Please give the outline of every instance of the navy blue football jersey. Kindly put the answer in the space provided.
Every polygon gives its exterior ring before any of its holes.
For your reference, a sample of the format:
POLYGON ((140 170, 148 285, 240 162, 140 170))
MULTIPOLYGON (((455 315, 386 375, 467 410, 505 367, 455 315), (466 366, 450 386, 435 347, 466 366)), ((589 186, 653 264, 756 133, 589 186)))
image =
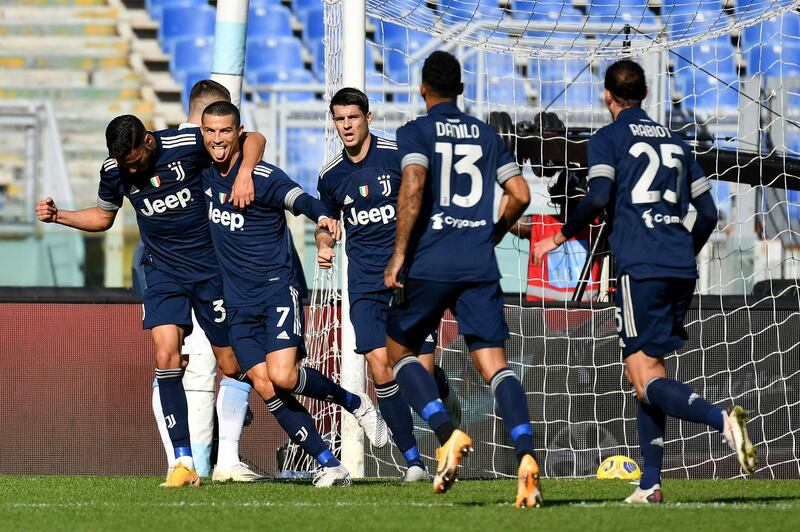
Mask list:
POLYGON ((612 229, 609 238, 618 274, 625 273, 636 279, 665 277, 696 278, 697 272, 692 235, 683 223, 691 201, 710 189, 710 184, 686 143, 668 129, 651 120, 641 108, 629 108, 620 112, 615 121, 597 131, 591 138, 588 145, 589 183, 596 178, 606 178, 614 181, 616 190, 613 206, 612 229))
POLYGON ((117 211, 126 196, 135 210, 141 238, 145 246, 144 258, 155 267, 183 281, 192 282, 207 279, 219 273, 218 262, 213 258, 213 248, 209 232, 200 172, 210 164, 199 128, 180 129, 168 129, 152 133, 156 141, 155 163, 152 173, 138 172, 132 175, 119 167, 113 158, 106 159, 102 165, 98 195, 98 207, 107 211, 117 211))
POLYGON ((280 168, 262 161, 253 171, 255 194, 254 202, 244 210, 238 209, 228 202, 232 185, 242 160, 241 155, 224 177, 213 164, 202 173, 207 212, 213 243, 222 271, 224 296, 226 307, 240 307, 263 303, 274 283, 281 282, 293 285, 297 283, 295 268, 290 249, 290 241, 284 211, 293 209, 295 201, 304 193, 301 187, 287 176, 280 168))
POLYGON ((442 103, 431 108, 427 115, 410 122, 398 129, 397 140, 402 168, 414 163, 424 166, 428 171, 420 214, 410 240, 406 260, 409 277, 437 281, 464 282, 498 280, 500 276, 494 250, 493 237, 495 183, 501 184, 522 172, 498 134, 486 124, 461 112, 455 103, 442 103))
POLYGON ((396 221, 396 203, 400 180, 400 163, 396 142, 372 135, 372 140, 366 157, 358 163, 353 163, 343 151, 321 170, 318 185, 319 197, 331 217, 342 218, 346 232, 346 251, 348 258, 348 290, 352 293, 366 293, 386 290, 383 279, 383 272, 393 251, 396 221))

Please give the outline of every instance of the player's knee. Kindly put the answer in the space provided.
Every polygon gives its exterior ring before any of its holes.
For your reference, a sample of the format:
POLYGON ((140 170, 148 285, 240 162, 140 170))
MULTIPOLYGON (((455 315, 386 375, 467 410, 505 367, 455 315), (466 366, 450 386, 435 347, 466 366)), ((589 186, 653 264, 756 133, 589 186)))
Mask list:
POLYGON ((285 368, 282 367, 275 370, 270 369, 269 379, 276 388, 287 391, 293 390, 297 383, 297 367, 285 368))
POLYGON ((388 361, 384 364, 374 364, 371 368, 373 379, 375 383, 380 385, 388 383, 394 380, 394 376, 390 366, 389 367, 388 361))
POLYGON ((386 349, 376 349, 366 354, 373 380, 375 383, 380 385, 385 384, 395 379, 389 361, 386 349))
POLYGON ((220 370, 225 376, 234 379, 238 379, 241 374, 240 365, 234 360, 232 361, 222 361, 218 362, 220 370))
POLYGON ((259 377, 251 381, 252 385, 256 392, 261 397, 266 400, 270 398, 275 396, 275 390, 271 382, 267 378, 263 377, 259 377))
POLYGON ((176 350, 160 348, 157 348, 156 353, 156 367, 159 369, 182 368, 186 366, 182 362, 181 354, 176 350))

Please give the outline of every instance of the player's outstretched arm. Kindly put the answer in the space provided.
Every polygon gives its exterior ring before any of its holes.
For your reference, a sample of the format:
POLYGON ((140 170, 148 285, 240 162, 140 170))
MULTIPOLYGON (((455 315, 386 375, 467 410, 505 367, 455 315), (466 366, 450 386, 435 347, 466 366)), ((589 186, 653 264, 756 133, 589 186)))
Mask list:
POLYGON ((613 189, 613 183, 610 179, 603 177, 595 177, 589 183, 589 189, 586 195, 580 202, 566 223, 562 226, 561 230, 552 236, 539 241, 533 245, 534 264, 541 264, 545 255, 579 233, 598 217, 611 201, 613 189))
POLYGON ((520 217, 530 203, 530 194, 529 189, 522 175, 517 175, 503 182, 503 194, 500 204, 499 218, 494 227, 493 243, 496 245, 500 242, 507 232, 516 225, 520 217))
POLYGON ((317 261, 320 268, 325 269, 331 268, 336 254, 334 247, 335 239, 334 241, 333 234, 326 228, 320 227, 318 226, 315 232, 315 238, 318 251, 317 256, 317 261))
POLYGON ((718 211, 713 198, 710 192, 706 191, 696 198, 692 198, 691 202, 697 211, 697 217, 694 225, 692 229, 693 244, 695 256, 701 251, 715 229, 718 219, 718 211))
POLYGON ((255 132, 247 132, 243 134, 242 153, 242 162, 232 187, 230 200, 233 205, 238 208, 245 208, 255 199, 255 189, 252 177, 252 173, 257 164, 263 159, 266 143, 266 139, 261 133, 255 132))
POLYGON ((108 230, 113 225, 116 215, 116 211, 107 211, 100 208, 96 207, 74 211, 60 210, 52 198, 48 197, 39 201, 36 206, 36 213, 39 220, 46 223, 56 223, 88 232, 100 232, 108 230))
MULTIPOLYGON (((530 215, 522 215, 520 219, 509 228, 508 232, 520 238, 530 240, 532 233, 532 219, 530 215)), ((500 217, 505 210, 505 206, 508 200, 505 194, 501 198, 500 204, 498 212, 500 217)))
POLYGON ((418 218, 422 203, 423 193, 427 176, 427 170, 424 166, 417 164, 409 164, 403 168, 401 185, 398 193, 397 208, 397 219, 394 251, 384 272, 384 280, 387 287, 392 288, 402 288, 403 284, 398 281, 398 276, 404 264, 409 241, 412 232, 418 218))

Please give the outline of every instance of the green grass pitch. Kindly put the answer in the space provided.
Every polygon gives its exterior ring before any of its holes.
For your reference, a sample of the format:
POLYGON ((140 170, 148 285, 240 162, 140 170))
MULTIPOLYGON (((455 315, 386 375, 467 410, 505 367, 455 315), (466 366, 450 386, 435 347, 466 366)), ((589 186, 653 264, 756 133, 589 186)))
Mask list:
POLYGON ((767 481, 763 480, 667 480, 663 486, 667 503, 660 506, 629 507, 619 503, 634 487, 622 481, 544 479, 545 508, 520 511, 512 507, 517 485, 510 480, 462 481, 445 495, 434 495, 429 483, 408 485, 386 480, 360 480, 350 488, 316 489, 306 483, 267 482, 250 485, 213 485, 209 482, 198 488, 162 489, 155 477, 0 476, 0 530, 225 530, 400 530, 407 532, 418 530, 578 530, 585 532, 604 530, 670 530, 676 532, 692 530, 756 531, 777 530, 800 530, 800 480, 767 481))

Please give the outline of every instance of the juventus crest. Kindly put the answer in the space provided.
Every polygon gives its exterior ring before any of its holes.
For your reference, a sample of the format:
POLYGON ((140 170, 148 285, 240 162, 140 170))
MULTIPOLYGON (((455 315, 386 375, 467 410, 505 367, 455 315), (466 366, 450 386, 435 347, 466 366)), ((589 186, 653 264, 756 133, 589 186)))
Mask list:
POLYGON ((381 191, 382 195, 386 197, 390 196, 392 191, 391 182, 391 176, 387 174, 384 174, 377 177, 378 181, 381 186, 381 191))
POLYGON ((176 181, 182 181, 185 177, 185 173, 183 169, 180 161, 176 161, 168 164, 168 168, 176 173, 176 181))

